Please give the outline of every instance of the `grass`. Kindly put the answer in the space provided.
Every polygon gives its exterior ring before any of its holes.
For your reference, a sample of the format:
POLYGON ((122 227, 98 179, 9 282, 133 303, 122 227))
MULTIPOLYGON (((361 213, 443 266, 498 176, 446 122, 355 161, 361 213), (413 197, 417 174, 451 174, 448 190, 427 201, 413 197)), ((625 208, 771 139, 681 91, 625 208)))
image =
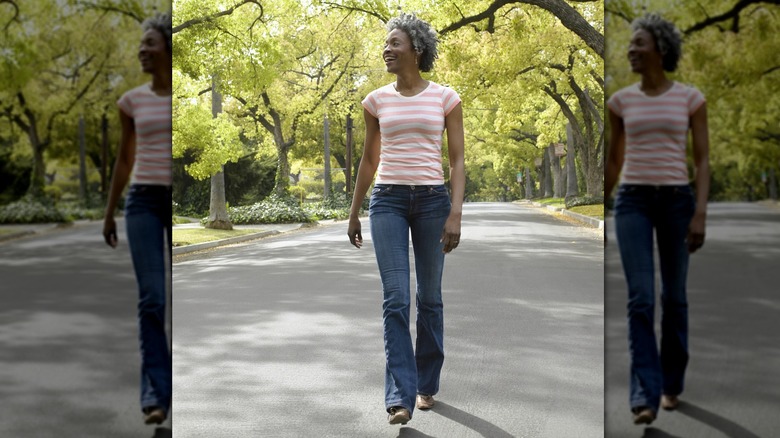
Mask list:
POLYGON ((208 242, 255 233, 262 231, 261 229, 245 229, 223 230, 218 230, 202 228, 174 228, 172 235, 174 248, 175 247, 208 242))
POLYGON ((545 198, 541 199, 535 199, 534 201, 542 204, 561 208, 565 208, 565 199, 563 198, 545 198))
POLYGON ((592 217, 598 218, 602 220, 604 219, 604 208, 603 204, 599 204, 595 205, 578 206, 568 209, 573 212, 592 217))
POLYGON ((172 218, 172 222, 174 225, 191 223, 196 222, 197 222, 197 219, 193 219, 185 217, 179 216, 173 216, 172 218))
POLYGON ((4 229, 0 228, 0 235, 17 233, 20 230, 10 229, 4 229))

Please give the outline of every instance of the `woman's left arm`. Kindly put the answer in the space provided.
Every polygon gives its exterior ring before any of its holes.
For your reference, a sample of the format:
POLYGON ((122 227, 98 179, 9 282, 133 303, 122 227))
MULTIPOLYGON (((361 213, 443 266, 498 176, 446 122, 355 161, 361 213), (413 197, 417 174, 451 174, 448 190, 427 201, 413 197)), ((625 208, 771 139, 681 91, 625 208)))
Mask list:
POLYGON ((451 197, 451 211, 445 224, 441 240, 444 244, 443 251, 449 253, 458 246, 460 240, 462 211, 465 187, 464 146, 464 134, 462 108, 462 104, 458 103, 445 118, 445 124, 447 133, 449 157, 451 197))
POLYGON ((687 240, 689 253, 693 253, 703 245, 704 241, 708 197, 710 186, 709 153, 709 145, 707 119, 706 101, 691 116, 690 122, 693 139, 693 154, 695 170, 696 204, 696 210, 689 226, 688 236, 687 240))

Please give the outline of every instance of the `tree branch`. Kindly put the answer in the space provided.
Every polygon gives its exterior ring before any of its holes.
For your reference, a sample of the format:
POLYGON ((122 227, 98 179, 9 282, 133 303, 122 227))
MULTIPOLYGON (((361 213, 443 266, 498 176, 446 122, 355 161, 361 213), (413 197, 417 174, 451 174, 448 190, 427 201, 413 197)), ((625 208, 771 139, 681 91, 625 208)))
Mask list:
POLYGON ((116 12, 131 18, 136 22, 141 23, 144 21, 144 17, 143 17, 132 11, 122 9, 117 7, 110 4, 102 5, 104 4, 96 4, 84 1, 80 1, 77 3, 89 9, 99 10, 109 12, 116 12))
POLYGON ((570 5, 562 0, 494 0, 485 11, 470 17, 466 17, 458 21, 447 26, 438 32, 442 35, 456 30, 470 24, 494 17, 495 13, 502 7, 511 4, 519 3, 532 5, 543 9, 551 13, 557 17, 565 27, 573 32, 577 35, 592 49, 603 59, 604 57, 604 36, 597 31, 570 5))
MULTIPOLYGON (((238 8, 246 4, 256 4, 260 9, 259 17, 263 17, 264 11, 262 4, 256 0, 245 0, 226 10, 202 17, 195 18, 188 20, 181 24, 173 28, 173 33, 176 33, 192 26, 211 21, 224 16, 230 15, 238 8)), ((250 27, 254 26, 254 22, 250 27)))
POLYGON ((6 3, 12 5, 10 6, 14 8, 14 13, 12 17, 10 18, 2 30, 7 31, 11 24, 15 21, 17 21, 18 17, 20 13, 18 5, 16 4, 14 0, 0 0, 0 4, 6 3))
POLYGON ((716 16, 708 18, 690 27, 683 32, 686 36, 701 30, 709 26, 731 19, 735 20, 731 29, 734 33, 738 33, 739 29, 739 14, 747 7, 754 4, 760 4, 764 3, 771 4, 780 4, 780 0, 739 0, 730 10, 716 16))
POLYGON ((360 12, 374 17, 378 19, 383 23, 387 23, 390 18, 386 17, 375 11, 370 10, 356 7, 352 6, 346 6, 339 4, 331 2, 325 1, 323 4, 331 7, 335 9, 341 9, 354 12, 360 12))

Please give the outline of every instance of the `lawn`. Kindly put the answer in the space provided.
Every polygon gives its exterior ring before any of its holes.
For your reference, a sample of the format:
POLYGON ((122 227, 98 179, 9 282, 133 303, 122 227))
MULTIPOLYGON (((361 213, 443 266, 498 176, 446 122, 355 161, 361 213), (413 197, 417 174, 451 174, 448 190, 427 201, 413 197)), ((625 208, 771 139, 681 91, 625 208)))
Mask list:
POLYGON ((172 235, 174 248, 175 247, 208 242, 240 236, 248 234, 257 233, 263 231, 262 229, 245 229, 223 230, 218 230, 202 228, 174 228, 172 235))
POLYGON ((568 209, 573 212, 592 217, 598 218, 602 220, 604 219, 604 208, 603 204, 599 204, 595 205, 590 205, 578 206, 568 209))

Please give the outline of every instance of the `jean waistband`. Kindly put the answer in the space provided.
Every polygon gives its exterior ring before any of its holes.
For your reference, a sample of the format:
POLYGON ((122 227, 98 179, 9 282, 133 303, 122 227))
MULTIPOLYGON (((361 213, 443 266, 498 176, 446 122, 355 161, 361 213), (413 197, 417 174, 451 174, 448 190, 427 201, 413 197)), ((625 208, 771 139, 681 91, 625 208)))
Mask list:
POLYGON ((674 191, 682 189, 691 189, 691 185, 651 185, 629 184, 622 184, 618 187, 631 190, 640 190, 650 192, 657 192, 674 191))
POLYGON ((404 189, 413 191, 420 190, 426 190, 434 188, 438 188, 447 187, 443 184, 429 185, 410 185, 388 184, 375 184, 374 187, 377 188, 388 188, 392 187, 394 189, 404 189))

